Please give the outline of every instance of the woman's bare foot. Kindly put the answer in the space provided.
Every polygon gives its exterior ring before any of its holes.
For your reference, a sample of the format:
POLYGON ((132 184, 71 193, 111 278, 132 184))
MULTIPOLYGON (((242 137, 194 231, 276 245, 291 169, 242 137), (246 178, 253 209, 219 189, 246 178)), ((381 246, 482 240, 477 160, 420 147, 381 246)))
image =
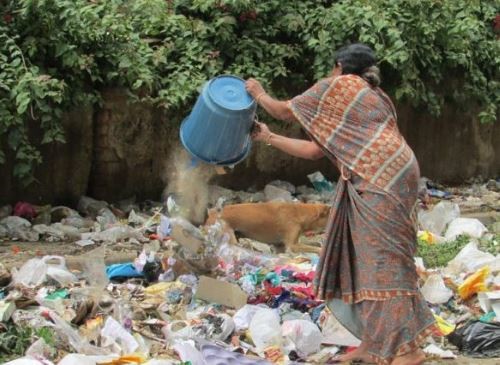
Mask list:
POLYGON ((391 364, 392 365, 419 365, 423 364, 426 358, 425 354, 422 350, 418 350, 411 353, 396 357, 391 364))
POLYGON ((352 361, 361 361, 364 363, 372 363, 371 359, 367 351, 367 347, 363 342, 357 349, 351 352, 347 353, 343 355, 336 356, 333 360, 335 362, 340 363, 352 361))

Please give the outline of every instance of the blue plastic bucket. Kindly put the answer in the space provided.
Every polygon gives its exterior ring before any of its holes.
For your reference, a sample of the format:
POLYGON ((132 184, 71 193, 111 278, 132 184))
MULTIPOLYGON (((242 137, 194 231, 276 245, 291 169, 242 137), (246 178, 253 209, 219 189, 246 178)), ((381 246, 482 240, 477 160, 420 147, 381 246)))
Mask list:
POLYGON ((251 131, 254 120, 256 105, 253 98, 246 92, 244 79, 229 75, 223 75, 208 81, 204 86, 189 116, 182 122, 180 130, 180 139, 186 150, 194 157, 206 163, 218 165, 234 165, 246 158, 251 148, 251 131))

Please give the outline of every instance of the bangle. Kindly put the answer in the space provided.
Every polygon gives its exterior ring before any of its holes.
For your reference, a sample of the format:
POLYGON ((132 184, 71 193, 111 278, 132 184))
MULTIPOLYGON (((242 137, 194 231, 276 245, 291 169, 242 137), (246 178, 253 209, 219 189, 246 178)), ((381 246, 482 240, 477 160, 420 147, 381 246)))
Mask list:
POLYGON ((270 142, 273 135, 273 133, 271 132, 266 139, 266 144, 267 146, 271 146, 271 142, 270 142))
POLYGON ((260 103, 260 99, 265 95, 266 95, 266 92, 264 91, 258 95, 255 99, 258 105, 260 103))

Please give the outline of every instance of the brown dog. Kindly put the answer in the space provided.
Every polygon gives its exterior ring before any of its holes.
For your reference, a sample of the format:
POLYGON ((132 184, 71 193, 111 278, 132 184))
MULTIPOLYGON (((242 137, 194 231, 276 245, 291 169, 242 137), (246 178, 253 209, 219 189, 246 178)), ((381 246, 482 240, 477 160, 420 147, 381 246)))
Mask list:
POLYGON ((306 231, 318 231, 325 228, 330 209, 329 205, 321 204, 291 203, 278 202, 268 202, 264 203, 254 203, 227 205, 219 212, 214 209, 209 210, 206 225, 214 224, 218 217, 227 224, 234 244, 236 240, 233 230, 246 237, 270 244, 284 244, 286 251, 297 252, 319 252, 320 248, 299 243, 299 236, 306 231))

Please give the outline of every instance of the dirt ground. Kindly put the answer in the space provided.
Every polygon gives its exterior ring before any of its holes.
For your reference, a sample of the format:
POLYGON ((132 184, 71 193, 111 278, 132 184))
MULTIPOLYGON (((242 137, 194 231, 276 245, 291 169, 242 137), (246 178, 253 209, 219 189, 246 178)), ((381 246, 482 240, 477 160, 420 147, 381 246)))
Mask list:
MULTIPOLYGON (((65 257, 69 268, 77 261, 78 256, 93 249, 99 247, 96 245, 80 247, 73 243, 61 242, 14 242, 0 242, 0 262, 7 268, 19 267, 30 258, 48 255, 56 255, 65 257)), ((121 262, 132 261, 141 250, 141 246, 125 243, 118 243, 107 247, 105 260, 107 264, 121 262)), ((429 360, 425 364, 434 365, 500 365, 500 358, 496 359, 477 359, 461 357, 455 360, 429 360)))

